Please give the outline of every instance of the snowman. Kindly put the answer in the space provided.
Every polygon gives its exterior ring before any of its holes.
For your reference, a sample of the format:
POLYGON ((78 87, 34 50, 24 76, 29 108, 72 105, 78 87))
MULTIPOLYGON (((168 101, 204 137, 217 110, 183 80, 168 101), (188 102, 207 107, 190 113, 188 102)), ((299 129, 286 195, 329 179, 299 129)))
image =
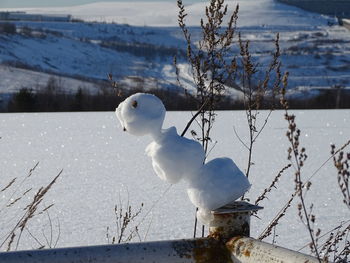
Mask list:
POLYGON ((171 184, 175 184, 181 180, 185 180, 188 186, 187 191, 190 201, 199 209, 197 216, 204 223, 209 223, 212 218, 210 212, 232 202, 242 196, 250 188, 250 184, 247 178, 231 159, 227 158, 216 158, 204 164, 205 157, 205 153, 202 146, 199 142, 180 136, 174 126, 167 129, 162 129, 166 110, 161 100, 157 97, 153 95, 144 93, 138 93, 129 97, 119 104, 116 110, 116 114, 123 128, 123 130, 137 136, 150 135, 153 140, 146 148, 146 153, 152 158, 152 165, 156 174, 163 180, 171 184))

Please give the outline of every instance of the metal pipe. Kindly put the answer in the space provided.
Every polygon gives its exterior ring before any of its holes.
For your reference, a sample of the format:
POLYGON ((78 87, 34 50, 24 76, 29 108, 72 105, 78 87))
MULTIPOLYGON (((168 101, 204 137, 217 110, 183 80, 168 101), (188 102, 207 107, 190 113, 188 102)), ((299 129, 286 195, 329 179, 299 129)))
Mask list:
POLYGON ((300 262, 317 263, 319 262, 316 258, 284 248, 269 244, 252 238, 244 237, 236 237, 224 244, 221 240, 217 240, 213 238, 208 238, 184 240, 164 241, 137 243, 83 247, 50 249, 23 251, 19 251, 0 253, 0 263, 94 263, 127 263, 131 262, 136 263, 150 262, 185 263, 192 263, 196 262, 205 263, 253 263, 257 262, 264 263, 271 263, 275 262, 284 263, 296 263, 300 262))
POLYGON ((49 249, 25 251, 19 251, 0 253, 0 263, 92 263, 115 263, 162 262, 177 263, 182 262, 186 263, 195 262, 232 262, 230 253, 223 243, 212 238, 204 238, 200 239, 178 240, 168 241, 164 241, 110 245, 83 247, 49 249))
POLYGON ((315 263, 320 262, 315 258, 304 254, 247 237, 236 237, 239 235, 249 236, 249 230, 250 216, 252 212, 263 208, 243 202, 234 202, 234 203, 219 209, 212 212, 214 216, 214 220, 210 224, 210 234, 208 238, 166 241, 162 241, 138 243, 131 243, 116 245, 110 245, 83 247, 64 248, 24 251, 20 251, 0 253, 0 263, 94 263, 117 263, 160 262, 177 263, 181 262, 188 263, 192 262, 209 263, 215 262, 222 263, 237 263, 266 262, 293 263, 302 262, 315 263))
POLYGON ((277 246, 263 242, 262 241, 247 237, 235 237, 226 243, 227 248, 231 251, 232 255, 232 263, 253 263, 257 262, 264 263, 272 263, 276 262, 283 263, 296 263, 300 262, 315 263, 319 263, 318 259, 314 257, 298 252, 277 246))

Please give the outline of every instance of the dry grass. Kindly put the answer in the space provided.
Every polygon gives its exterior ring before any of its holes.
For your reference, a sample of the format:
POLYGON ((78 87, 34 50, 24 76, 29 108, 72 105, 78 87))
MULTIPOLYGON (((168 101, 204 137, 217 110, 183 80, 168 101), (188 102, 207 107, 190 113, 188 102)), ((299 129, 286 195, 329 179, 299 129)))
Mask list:
POLYGON ((139 233, 139 224, 133 224, 137 217, 141 214, 143 206, 143 202, 139 208, 135 211, 128 202, 125 208, 121 202, 120 202, 119 206, 115 205, 114 211, 115 217, 115 233, 111 235, 110 231, 110 227, 107 227, 107 232, 106 234, 107 242, 113 244, 117 244, 129 242, 133 240, 136 236, 141 243, 142 240, 139 233))
MULTIPOLYGON (((228 9, 223 0, 211 0, 206 7, 205 12, 205 18, 200 21, 202 36, 198 43, 193 43, 190 32, 185 22, 187 14, 183 2, 180 0, 177 1, 179 11, 178 14, 178 22, 187 43, 187 58, 190 65, 193 80, 196 90, 196 94, 190 95, 185 89, 185 93, 196 101, 197 106, 197 110, 186 126, 182 134, 183 137, 194 121, 196 123, 199 131, 192 129, 191 133, 194 138, 202 143, 206 157, 215 145, 215 141, 211 137, 211 133, 216 117, 215 109, 217 105, 223 98, 224 93, 229 89, 225 84, 229 82, 232 83, 237 71, 237 62, 235 58, 230 61, 224 60, 232 51, 232 45, 235 36, 236 24, 238 17, 238 5, 229 17, 227 25, 224 24, 224 19, 228 13, 228 9)), ((195 217, 194 232, 194 237, 196 237, 197 221, 195 217)), ((178 69, 176 71, 179 84, 181 86, 178 69)), ((202 226, 202 236, 204 236, 204 226, 202 226)), ((176 68, 176 57, 174 61, 176 68)))
MULTIPOLYGON (((338 184, 340 189, 343 196, 343 201, 346 206, 350 209, 350 184, 349 186, 350 170, 349 168, 350 164, 350 153, 345 153, 341 150, 338 154, 335 154, 335 145, 331 145, 331 153, 333 156, 333 162, 335 167, 336 167, 338 174, 337 176, 338 180, 338 184)), ((346 146, 350 144, 350 140, 345 144, 346 146)))
MULTIPOLYGON (((197 109, 183 131, 182 136, 188 131, 193 123, 197 123, 197 129, 191 129, 191 135, 202 144, 207 157, 210 152, 217 142, 211 137, 211 131, 215 122, 216 114, 215 109, 230 88, 238 88, 244 93, 244 106, 246 113, 249 135, 249 142, 244 142, 236 132, 237 137, 247 150, 248 158, 246 174, 248 178, 253 164, 252 158, 254 150, 254 144, 264 129, 275 106, 275 98, 280 88, 281 81, 279 35, 276 36, 275 47, 270 63, 263 74, 258 70, 258 64, 254 62, 249 50, 250 42, 242 40, 240 33, 236 32, 236 25, 238 17, 239 5, 229 14, 228 6, 224 4, 224 0, 211 0, 205 8, 205 18, 200 21, 202 37, 197 44, 193 42, 190 31, 185 22, 187 14, 182 1, 177 1, 179 10, 178 17, 178 22, 187 43, 187 56, 196 90, 195 94, 191 95, 185 90, 186 94, 197 102, 197 109), (270 110, 261 126, 257 124, 259 110, 266 107, 266 103, 271 103, 269 106, 270 110), (233 52, 235 47, 239 49, 241 53, 233 52), (233 59, 227 60, 227 56, 233 59), (224 22, 227 17, 227 23, 224 22)), ((176 69, 178 84, 181 85, 175 57, 174 62, 176 69)), ((194 237, 196 236, 197 220, 195 220, 194 237)), ((202 237, 205 230, 202 226, 202 237)))
MULTIPOLYGON (((290 161, 290 166, 294 167, 295 183, 295 191, 291 197, 261 234, 259 239, 263 239, 271 235, 275 228, 290 206, 297 196, 299 200, 297 207, 297 212, 301 222, 303 223, 309 234, 310 238, 310 242, 302 248, 309 247, 312 254, 316 256, 319 261, 347 262, 350 252, 349 247, 350 243, 348 239, 350 228, 349 220, 342 222, 337 226, 331 230, 321 235, 322 230, 316 227, 316 216, 313 211, 314 205, 311 200, 309 207, 306 204, 306 194, 312 186, 311 180, 332 158, 338 173, 338 184, 343 196, 343 201, 348 208, 350 203, 349 192, 349 167, 350 153, 345 154, 343 150, 350 145, 350 140, 337 150, 333 144, 330 157, 324 162, 320 166, 307 180, 303 179, 303 168, 308 156, 305 148, 301 146, 300 138, 301 130, 297 127, 295 115, 289 113, 289 104, 285 97, 285 93, 287 84, 288 72, 283 79, 283 87, 281 90, 281 103, 285 111, 285 118, 288 124, 288 129, 286 135, 290 143, 287 159, 290 161)), ((266 189, 262 195, 268 192, 271 186, 275 185, 276 177, 270 187, 266 189)), ((262 199, 259 197, 257 201, 262 199)))
MULTIPOLYGON (((8 198, 1 206, 0 213, 10 212, 10 209, 17 210, 16 216, 13 220, 14 224, 4 237, 0 241, 0 248, 8 251, 17 249, 20 243, 24 231, 27 231, 34 239, 39 240, 30 231, 28 227, 30 222, 44 212, 48 213, 48 210, 54 205, 44 206, 43 204, 44 198, 61 175, 63 171, 61 170, 53 180, 48 185, 41 187, 34 193, 32 187, 21 192, 22 187, 26 184, 27 180, 31 177, 40 163, 36 163, 36 164, 21 181, 17 185, 18 178, 13 179, 5 186, 0 190, 4 193, 12 191, 8 198), (22 199, 25 197, 32 193, 34 195, 30 199, 28 196, 29 203, 22 199), (16 205, 22 200, 21 205, 16 205)), ((51 235, 50 240, 44 235, 45 239, 47 239, 47 246, 53 246, 52 235, 53 229, 50 216, 48 215, 51 227, 51 235)), ((7 217, 2 217, 4 221, 7 217)), ((43 247, 42 243, 39 248, 43 247)), ((58 238, 55 243, 57 244, 58 238)))
POLYGON ((256 199, 255 204, 256 205, 257 205, 262 201, 265 199, 267 199, 267 194, 271 192, 272 190, 273 189, 277 189, 276 185, 280 179, 280 178, 286 170, 292 166, 291 164, 287 164, 286 166, 282 168, 276 176, 271 183, 269 187, 265 188, 262 194, 256 199))

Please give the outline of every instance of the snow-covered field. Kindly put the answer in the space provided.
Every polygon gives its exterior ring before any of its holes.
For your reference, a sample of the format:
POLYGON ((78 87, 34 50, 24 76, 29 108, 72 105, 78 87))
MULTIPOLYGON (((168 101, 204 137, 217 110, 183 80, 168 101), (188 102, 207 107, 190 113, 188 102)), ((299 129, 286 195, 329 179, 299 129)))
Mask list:
MULTIPOLYGON (((34 37, 30 37, 19 34, 11 36, 0 36, 0 62, 18 61, 34 68, 60 74, 105 80, 108 73, 113 73, 116 80, 130 82, 130 76, 156 79, 158 81, 146 81, 144 85, 149 86, 159 85, 163 87, 172 88, 177 84, 172 62, 176 49, 184 51, 186 47, 177 24, 177 8, 175 2, 149 2, 133 4, 126 2, 102 2, 72 7, 19 9, 32 13, 47 13, 56 14, 67 13, 87 21, 115 22, 120 24, 90 23, 15 22, 19 28, 26 26, 32 28, 34 37), (118 43, 118 47, 113 48, 102 45, 103 40, 106 43, 118 43), (146 50, 147 54, 139 55, 146 50)), ((232 11, 238 2, 240 6, 238 28, 242 33, 243 38, 251 41, 251 53, 256 62, 263 66, 269 63, 275 36, 279 31, 282 55, 283 69, 290 71, 289 88, 302 95, 306 94, 297 87, 302 87, 308 89, 330 87, 334 85, 349 87, 350 71, 350 35, 348 30, 343 27, 337 26, 334 18, 308 12, 270 0, 245 0, 243 1, 227 1, 232 11)), ((191 27, 193 40, 200 38, 198 28, 205 9, 205 2, 196 3, 184 1, 188 10, 187 25, 191 27)), ((187 81, 188 69, 185 64, 185 58, 179 56, 178 60, 184 70, 184 81, 187 81)), ((1 77, 0 88, 4 92, 6 88, 1 77)), ((0 9, 2 11, 14 11, 14 9, 0 9)))
MULTIPOLYGON (((49 113, 27 114, 0 114, 0 189, 13 178, 18 176, 18 183, 26 176, 28 171, 39 161, 39 166, 29 180, 19 187, 18 193, 23 193, 26 189, 47 184, 62 168, 64 172, 45 200, 45 205, 55 204, 49 212, 54 226, 54 236, 58 233, 57 226, 58 219, 60 227, 59 247, 98 244, 106 244, 106 226, 114 227, 114 205, 119 203, 119 197, 126 204, 128 194, 130 202, 135 209, 143 202, 144 210, 140 217, 146 216, 140 227, 141 238, 148 232, 146 240, 159 240, 192 237, 194 209, 185 192, 185 185, 181 183, 173 186, 167 191, 169 185, 159 179, 153 171, 150 159, 144 153, 145 148, 152 139, 148 137, 135 137, 123 131, 112 111, 101 113, 49 113)), ((305 147, 309 157, 304 168, 303 176, 306 181, 329 156, 331 142, 339 146, 350 139, 350 110, 328 110, 326 111, 296 111, 296 122, 302 131, 301 144, 305 147)), ((254 164, 250 179, 252 186, 248 196, 253 202, 286 163, 288 143, 285 134, 287 125, 282 111, 273 112, 271 119, 258 140, 253 157, 254 164)), ((326 231, 334 227, 341 221, 350 219, 350 211, 342 204, 337 183, 336 172, 330 161, 318 172, 313 176, 311 189, 306 198, 315 204, 314 209, 317 226, 326 231)), ((234 112, 219 112, 212 138, 218 142, 210 154, 209 159, 222 156, 232 157, 241 169, 245 169, 247 161, 247 152, 234 134, 233 126, 244 142, 248 137, 245 114, 242 110, 234 112)), ((261 218, 252 218, 252 236, 257 236, 264 228, 293 192, 294 175, 291 169, 283 175, 276 190, 261 204, 266 208, 257 215, 261 218)), ((295 203, 277 227, 276 231, 278 244, 297 250, 309 241, 304 227, 298 220, 295 203)), ((17 206, 7 209, 2 206, 10 197, 11 191, 0 192, 0 239, 19 216, 25 200, 21 201, 17 206)), ((181 131, 191 116, 190 112, 171 112, 167 114, 164 127, 175 126, 181 131)), ((49 221, 46 215, 42 215, 29 226, 29 230, 38 238, 45 243, 42 231, 49 235, 49 221)), ((25 232, 20 248, 28 248, 37 247, 36 242, 25 232)), ((262 117, 268 112, 264 112, 258 117, 262 117)))

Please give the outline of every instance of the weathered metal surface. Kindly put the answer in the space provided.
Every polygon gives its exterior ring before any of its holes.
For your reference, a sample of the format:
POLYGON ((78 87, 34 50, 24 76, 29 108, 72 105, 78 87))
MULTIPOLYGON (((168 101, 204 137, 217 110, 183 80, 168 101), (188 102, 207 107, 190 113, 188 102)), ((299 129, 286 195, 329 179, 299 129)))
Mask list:
POLYGON ((224 243, 211 238, 203 238, 199 239, 181 240, 135 243, 116 245, 94 246, 84 247, 49 249, 0 253, 0 262, 3 263, 91 263, 126 263, 162 262, 177 263, 186 262, 209 263, 214 262, 223 263, 232 262, 230 251, 225 247, 224 243))
POLYGON ((103 263, 142 263, 146 262, 189 263, 254 263, 258 262, 265 263, 298 263, 302 262, 313 263, 319 262, 316 258, 284 248, 276 246, 247 237, 235 237, 225 244, 222 240, 217 240, 213 238, 206 238, 185 240, 163 241, 114 245, 67 248, 37 250, 0 253, 0 263, 103 263))
POLYGON ((237 201, 232 203, 218 209, 212 212, 214 219, 210 222, 209 227, 209 232, 211 236, 227 240, 235 236, 250 236, 250 217, 252 212, 262 209, 262 207, 250 204, 246 202, 237 201))
POLYGON ((263 207, 251 204, 247 202, 243 201, 235 201, 231 203, 217 209, 211 212, 215 215, 216 214, 224 214, 244 212, 251 212, 263 209, 263 207))
POLYGON ((135 243, 126 244, 68 248, 22 251, 0 253, 0 263, 116 263, 141 263, 145 262, 190 263, 246 263, 259 262, 263 263, 267 262, 292 263, 306 262, 310 263, 319 262, 316 258, 284 248, 276 246, 247 237, 233 237, 239 235, 249 235, 249 225, 251 212, 263 208, 243 202, 236 202, 212 212, 214 213, 214 220, 210 226, 210 236, 206 238, 166 241, 135 243))
POLYGON ((247 237, 235 237, 230 240, 226 245, 232 254, 232 259, 233 263, 255 263, 257 262, 264 263, 315 263, 319 262, 317 258, 300 253, 295 251, 280 247, 247 237))

